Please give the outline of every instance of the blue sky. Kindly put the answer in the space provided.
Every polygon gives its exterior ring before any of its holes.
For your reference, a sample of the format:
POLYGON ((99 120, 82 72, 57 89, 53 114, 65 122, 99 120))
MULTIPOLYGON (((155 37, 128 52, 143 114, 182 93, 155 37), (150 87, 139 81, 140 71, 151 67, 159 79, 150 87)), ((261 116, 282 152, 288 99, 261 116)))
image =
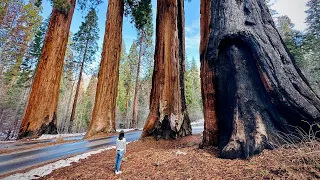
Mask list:
MULTIPOLYGON (((200 6, 199 1, 195 0, 189 2, 185 2, 186 22, 186 52, 189 60, 194 56, 196 60, 199 59, 198 56, 200 36, 200 6)), ((133 25, 128 17, 125 17, 123 27, 123 38, 126 46, 126 50, 128 51, 132 43, 136 38, 137 33, 133 25)), ((106 17, 107 5, 107 0, 106 0, 98 7, 98 11, 99 23, 98 21, 100 32, 100 38, 98 43, 100 47, 102 47, 104 34, 106 17)), ((76 10, 74 14, 71 26, 71 32, 76 33, 83 19, 83 15, 80 10, 76 10)), ((43 1, 43 11, 42 16, 46 19, 50 14, 52 9, 51 5, 49 1, 43 1)), ((153 21, 155 25, 156 19, 156 0, 152 0, 153 16, 153 21)))
MULTIPOLYGON (((200 31, 200 0, 193 0, 190 2, 185 1, 185 14, 186 48, 186 52, 188 60, 191 60, 193 56, 199 63, 199 53, 200 31)), ((306 4, 308 0, 274 0, 273 8, 278 11, 279 15, 288 15, 291 19, 294 24, 296 24, 295 28, 299 30, 305 30, 306 26, 305 21, 306 15, 304 12, 306 9, 305 3, 306 4)), ((123 38, 125 42, 126 46, 126 50, 128 51, 134 39, 136 39, 136 32, 128 17, 124 17, 123 34, 123 38)), ((98 9, 99 25, 100 33, 99 46, 102 47, 104 34, 106 17, 107 5, 107 0, 104 0, 103 4, 100 5, 98 9)), ((71 32, 76 33, 85 15, 80 12, 82 11, 76 10, 72 21, 71 28, 71 32)), ((43 1, 43 5, 44 7, 42 15, 45 19, 50 14, 52 9, 51 5, 49 1, 43 1)), ((156 19, 156 0, 152 0, 153 12, 153 21, 155 25, 156 19)), ((101 60, 98 58, 97 63, 101 60)))

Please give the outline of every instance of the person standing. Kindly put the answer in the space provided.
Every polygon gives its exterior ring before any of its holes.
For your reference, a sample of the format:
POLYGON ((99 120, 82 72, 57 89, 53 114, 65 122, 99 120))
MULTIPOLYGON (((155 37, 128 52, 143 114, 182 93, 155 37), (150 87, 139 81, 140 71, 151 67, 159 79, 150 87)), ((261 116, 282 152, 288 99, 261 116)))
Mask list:
POLYGON ((115 170, 115 174, 120 174, 123 172, 121 171, 120 170, 121 163, 124 153, 125 155, 126 149, 126 139, 124 137, 124 132, 125 131, 121 130, 119 136, 116 141, 116 159, 115 170))

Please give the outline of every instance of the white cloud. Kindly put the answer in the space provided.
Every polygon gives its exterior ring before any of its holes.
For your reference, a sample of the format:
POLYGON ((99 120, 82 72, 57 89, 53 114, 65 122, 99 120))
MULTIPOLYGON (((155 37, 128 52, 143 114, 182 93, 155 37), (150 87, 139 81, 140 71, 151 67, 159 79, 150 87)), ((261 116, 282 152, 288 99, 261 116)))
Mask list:
POLYGON ((305 20, 307 16, 308 15, 304 12, 307 10, 306 2, 307 4, 308 0, 277 0, 272 7, 274 9, 280 14, 278 15, 287 15, 292 21, 295 25, 295 29, 300 30, 302 31, 306 29, 307 25, 305 24, 305 20))
POLYGON ((199 33, 200 29, 200 21, 198 18, 197 20, 193 20, 191 24, 185 26, 185 30, 187 34, 190 33, 199 33))
POLYGON ((186 49, 191 49, 195 48, 199 49, 200 39, 200 34, 196 34, 191 36, 186 36, 185 39, 186 49))
POLYGON ((192 23, 185 26, 185 31, 186 35, 185 36, 186 49, 195 49, 196 47, 197 51, 199 49, 200 39, 200 21, 198 18, 197 20, 193 20, 192 23))

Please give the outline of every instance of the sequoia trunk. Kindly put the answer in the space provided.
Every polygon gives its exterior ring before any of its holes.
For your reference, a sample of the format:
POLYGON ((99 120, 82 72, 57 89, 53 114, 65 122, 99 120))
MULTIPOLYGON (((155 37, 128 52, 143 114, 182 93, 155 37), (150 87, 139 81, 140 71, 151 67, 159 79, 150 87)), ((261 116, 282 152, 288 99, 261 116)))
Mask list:
MULTIPOLYGON (((309 131, 310 126, 301 120, 306 120, 310 125, 320 121, 320 99, 312 90, 304 77, 295 65, 295 61, 286 48, 275 26, 264 0, 248 0, 244 1, 234 0, 225 1, 217 0, 211 0, 211 6, 207 4, 211 10, 210 25, 205 21, 201 21, 201 27, 205 29, 213 28, 213 32, 209 32, 208 41, 201 41, 206 48, 202 60, 202 75, 209 71, 211 73, 202 80, 202 91, 204 98, 214 103, 205 104, 205 112, 215 112, 219 123, 219 147, 222 158, 246 158, 261 151, 266 148, 272 148, 277 136, 273 136, 279 131, 290 133, 294 131, 292 127, 297 126, 309 131), (211 100, 205 95, 209 93, 213 94, 211 100), (212 82, 213 86, 208 86, 207 82, 212 82)), ((216 123, 216 116, 205 116, 205 124, 216 123)))
POLYGON ((53 8, 52 15, 51 17, 42 52, 34 80, 24 116, 22 122, 19 134, 19 138, 30 137, 38 137, 44 133, 51 134, 57 134, 57 114, 56 114, 61 75, 62 73, 64 58, 68 39, 70 26, 76 2, 76 0, 69 0, 70 8, 68 12, 62 13, 57 8, 53 8))
POLYGON ((157 139, 161 137, 165 139, 185 136, 191 134, 191 126, 187 111, 185 99, 184 88, 185 53, 184 30, 184 0, 157 0, 157 11, 156 39, 155 56, 155 60, 150 101, 150 112, 143 130, 142 137, 150 135, 154 135, 157 139))
POLYGON ((121 49, 122 41, 122 27, 124 8, 124 4, 122 0, 108 0, 108 6, 107 17, 102 56, 98 78, 98 82, 97 86, 95 102, 91 120, 89 128, 84 138, 88 138, 98 133, 107 133, 115 131, 115 116, 116 100, 118 88, 119 72, 119 66, 121 49))
POLYGON ((214 69, 211 67, 209 65, 205 55, 207 52, 207 45, 209 40, 209 36, 212 30, 210 26, 211 12, 211 4, 210 0, 201 0, 200 6, 201 22, 200 30, 201 34, 200 39, 200 61, 201 65, 200 70, 201 82, 202 100, 203 104, 204 120, 203 145, 207 146, 208 145, 218 145, 218 128, 216 112, 216 93, 215 82, 216 84, 214 69))

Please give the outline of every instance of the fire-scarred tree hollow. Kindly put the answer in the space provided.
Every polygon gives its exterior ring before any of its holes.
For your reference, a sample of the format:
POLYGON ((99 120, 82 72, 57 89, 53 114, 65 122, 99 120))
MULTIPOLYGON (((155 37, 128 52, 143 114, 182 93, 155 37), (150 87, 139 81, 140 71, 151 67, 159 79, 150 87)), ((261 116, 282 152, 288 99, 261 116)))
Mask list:
MULTIPOLYGON (((227 1, 215 0, 208 1, 203 0, 201 4, 208 7, 211 16, 202 16, 201 25, 202 31, 210 32, 206 35, 202 36, 201 45, 204 46, 201 56, 202 71, 207 71, 209 75, 202 74, 202 88, 205 112, 216 112, 205 116, 205 124, 213 124, 213 128, 205 126, 205 132, 215 133, 214 124, 219 124, 219 144, 221 157, 228 158, 246 158, 261 151, 266 148, 271 148, 275 139, 273 135, 280 131, 289 133, 294 131, 293 126, 297 126, 308 130, 309 126, 304 120, 311 124, 320 122, 320 98, 314 92, 300 71, 295 65, 295 61, 285 46, 277 30, 264 0, 248 0, 244 1, 234 0, 227 1), (212 81, 213 85, 205 84, 212 81)), ((209 136, 205 142, 217 138, 209 136)))

